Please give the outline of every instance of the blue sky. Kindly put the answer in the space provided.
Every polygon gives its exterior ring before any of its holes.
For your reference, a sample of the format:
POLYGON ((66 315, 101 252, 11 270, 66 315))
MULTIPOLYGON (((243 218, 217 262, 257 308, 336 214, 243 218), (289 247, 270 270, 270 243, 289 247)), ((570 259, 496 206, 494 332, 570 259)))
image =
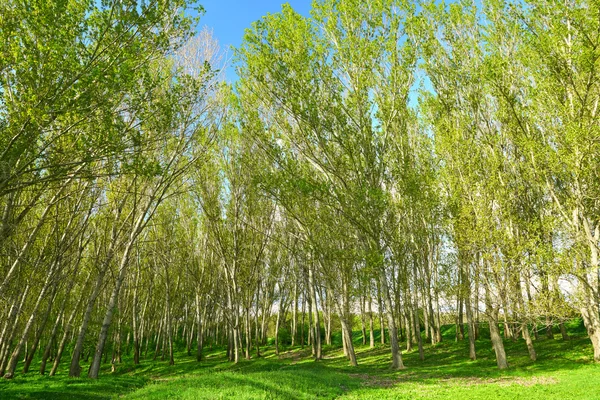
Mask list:
MULTIPOLYGON (((240 0, 198 0, 198 3, 204 7, 205 13, 201 18, 198 26, 199 30, 206 26, 213 30, 213 35, 219 42, 222 48, 237 47, 241 45, 245 29, 250 27, 253 22, 270 13, 280 12, 282 4, 289 3, 294 10, 308 17, 312 0, 240 0)), ((226 72, 226 77, 229 82, 235 82, 238 78, 231 61, 226 72)), ((409 106, 416 106, 417 97, 416 92, 420 81, 416 81, 409 99, 409 106)), ((424 85, 429 89, 430 85, 429 80, 425 79, 424 85)), ((233 51, 229 50, 229 57, 233 57, 233 51)))
MULTIPOLYGON (((197 1, 205 8, 205 14, 201 17, 198 29, 206 26, 212 29, 214 37, 218 40, 223 49, 232 46, 237 47, 241 44, 244 32, 252 23, 268 13, 275 13, 281 11, 281 5, 287 2, 291 5, 294 10, 304 15, 309 15, 311 0, 291 0, 287 1, 281 0, 201 0, 197 1)), ((237 79, 234 69, 230 66, 227 72, 227 80, 232 81, 237 79)))

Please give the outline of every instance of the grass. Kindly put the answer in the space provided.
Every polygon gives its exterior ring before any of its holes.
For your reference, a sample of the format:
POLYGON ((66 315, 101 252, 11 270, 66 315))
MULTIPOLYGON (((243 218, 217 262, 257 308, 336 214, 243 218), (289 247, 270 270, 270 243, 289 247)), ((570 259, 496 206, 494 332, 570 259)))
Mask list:
POLYGON ((585 336, 577 336, 568 341, 543 339, 535 342, 538 361, 530 362, 524 340, 505 342, 511 369, 504 371, 497 370, 494 356, 489 340, 483 339, 477 342, 478 360, 468 360, 468 341, 454 342, 451 328, 446 330, 443 342, 435 346, 427 345, 425 349, 425 361, 419 361, 417 350, 402 354, 407 368, 398 372, 389 368, 389 348, 380 345, 374 349, 357 346, 358 367, 350 367, 339 348, 332 346, 326 348, 324 360, 316 362, 310 358, 310 349, 288 348, 277 357, 272 348, 263 349, 263 357, 234 364, 227 362, 223 348, 207 352, 206 360, 200 363, 183 353, 177 353, 175 366, 168 366, 167 362, 144 360, 136 367, 128 358, 113 374, 106 365, 99 379, 94 381, 84 378, 68 378, 64 368, 54 377, 40 376, 34 372, 18 375, 12 380, 0 380, 0 399, 156 399, 311 399, 315 398, 366 399, 435 399, 458 398, 481 399, 600 399, 600 365, 593 364, 591 344, 585 336))

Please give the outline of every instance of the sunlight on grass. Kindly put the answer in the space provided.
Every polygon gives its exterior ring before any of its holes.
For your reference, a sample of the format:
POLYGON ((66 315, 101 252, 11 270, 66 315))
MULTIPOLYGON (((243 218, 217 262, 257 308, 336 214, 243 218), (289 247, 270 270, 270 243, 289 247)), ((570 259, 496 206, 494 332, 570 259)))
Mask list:
POLYGON ((403 353, 407 370, 395 371, 390 368, 389 349, 379 344, 373 349, 357 346, 358 367, 351 367, 340 349, 329 348, 323 360, 316 362, 310 357, 310 348, 287 348, 278 357, 272 348, 263 348, 263 357, 250 360, 243 359, 237 364, 227 362, 223 349, 208 350, 204 362, 199 363, 183 352, 178 353, 175 365, 170 366, 164 361, 142 360, 142 365, 134 366, 130 360, 118 366, 117 372, 110 373, 108 364, 104 366, 100 379, 96 381, 85 378, 75 379, 67 378, 65 368, 55 377, 40 376, 33 373, 18 376, 12 381, 0 380, 0 399, 60 399, 83 398, 91 400, 113 398, 136 399, 311 399, 315 398, 368 399, 435 399, 458 398, 481 399, 600 399, 597 383, 600 379, 600 366, 591 363, 591 346, 587 338, 579 337, 566 342, 559 340, 541 340, 535 343, 539 358, 537 362, 530 361, 523 341, 505 342, 511 368, 506 371, 498 371, 489 340, 477 341, 478 358, 475 362, 468 359, 468 342, 454 342, 450 336, 436 346, 426 345, 425 361, 419 361, 417 350, 403 353))

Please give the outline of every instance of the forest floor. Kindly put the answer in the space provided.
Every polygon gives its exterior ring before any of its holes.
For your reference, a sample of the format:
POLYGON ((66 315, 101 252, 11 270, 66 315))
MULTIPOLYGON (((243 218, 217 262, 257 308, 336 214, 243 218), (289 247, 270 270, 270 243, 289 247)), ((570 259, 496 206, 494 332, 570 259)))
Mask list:
MULTIPOLYGON (((400 371, 391 370, 388 346, 380 345, 373 349, 361 345, 357 346, 358 367, 350 367, 339 347, 326 346, 323 360, 316 362, 311 359, 310 348, 288 348, 277 356, 272 347, 264 348, 262 358, 241 361, 237 364, 228 363, 224 349, 207 349, 205 361, 198 363, 184 352, 176 354, 175 365, 169 366, 166 361, 144 360, 136 367, 128 357, 112 374, 108 365, 103 370, 99 379, 95 381, 85 378, 68 378, 64 368, 55 377, 39 376, 33 364, 30 374, 18 374, 12 381, 0 379, 0 399, 152 399, 311 399, 315 398, 366 399, 544 399, 600 399, 600 366, 592 363, 592 349, 588 338, 580 336, 564 342, 558 334, 555 339, 541 339, 535 342, 538 361, 530 362, 524 340, 505 342, 510 368, 505 371, 497 371, 494 355, 489 340, 477 340, 478 360, 468 360, 468 340, 456 343, 447 331, 443 342, 434 346, 425 345, 425 361, 419 361, 418 351, 403 352, 403 359, 407 368, 400 371)), ((361 342, 360 333, 355 336, 361 342)))

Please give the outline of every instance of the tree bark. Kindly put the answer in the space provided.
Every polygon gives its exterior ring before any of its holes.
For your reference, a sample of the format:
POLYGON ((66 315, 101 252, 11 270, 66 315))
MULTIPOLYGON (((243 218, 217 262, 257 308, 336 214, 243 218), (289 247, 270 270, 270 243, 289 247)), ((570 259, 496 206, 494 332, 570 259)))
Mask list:
POLYGON ((20 354, 28 338, 30 330, 33 326, 37 313, 38 309, 46 295, 47 292, 50 287, 50 284, 54 276, 54 271, 55 265, 47 274, 46 280, 38 296, 34 307, 21 335, 21 337, 17 345, 13 351, 10 358, 4 374, 4 378, 9 379, 13 378, 20 354))
POLYGON ((99 334, 94 357, 88 373, 88 377, 94 379, 98 378, 104 348, 108 334, 108 330, 110 326, 122 284, 126 276, 127 267, 130 253, 132 250, 139 227, 144 220, 139 216, 134 232, 130 238, 124 251, 119 268, 119 274, 110 298, 102 324, 100 334, 99 334))
MULTIPOLYGON (((49 376, 54 376, 57 370, 66 344, 68 339, 69 334, 72 329, 72 324, 78 311, 79 307, 83 301, 84 297, 80 295, 78 300, 71 313, 65 326, 62 338, 58 347, 51 371, 50 370, 49 376)), ((91 275, 88 276, 85 283, 82 287, 84 290, 87 286, 87 284, 91 275)))
POLYGON ((506 355, 502 338, 499 331, 498 324, 498 310, 492 305, 491 296, 489 292, 489 289, 486 285, 486 311, 488 318, 490 333, 492 344, 496 357, 498 369, 507 369, 508 365, 506 355))
POLYGON ((313 320, 314 324, 313 329, 313 338, 314 356, 316 360, 322 359, 322 349, 320 327, 320 321, 316 293, 314 278, 313 265, 308 268, 308 278, 309 282, 308 288, 311 299, 313 310, 312 309, 314 315, 313 320))
POLYGON ((9 331, 4 339, 2 351, 0 353, 0 376, 4 376, 6 368, 6 364, 8 361, 8 356, 10 349, 10 344, 11 344, 18 325, 19 318, 25 301, 29 293, 30 286, 31 285, 27 284, 23 292, 21 299, 18 306, 14 308, 14 312, 12 312, 10 316, 13 321, 12 325, 10 327, 9 331))
POLYGON ((393 313, 393 309, 385 271, 382 265, 381 267, 380 274, 380 283, 383 293, 383 297, 385 304, 388 322, 390 342, 391 346, 392 364, 392 368, 397 369, 401 369, 405 368, 403 363, 398 341, 398 335, 393 313))
POLYGON ((368 306, 369 322, 369 340, 370 348, 374 348, 375 346, 374 324, 374 321, 372 307, 372 298, 370 292, 369 294, 368 306))

